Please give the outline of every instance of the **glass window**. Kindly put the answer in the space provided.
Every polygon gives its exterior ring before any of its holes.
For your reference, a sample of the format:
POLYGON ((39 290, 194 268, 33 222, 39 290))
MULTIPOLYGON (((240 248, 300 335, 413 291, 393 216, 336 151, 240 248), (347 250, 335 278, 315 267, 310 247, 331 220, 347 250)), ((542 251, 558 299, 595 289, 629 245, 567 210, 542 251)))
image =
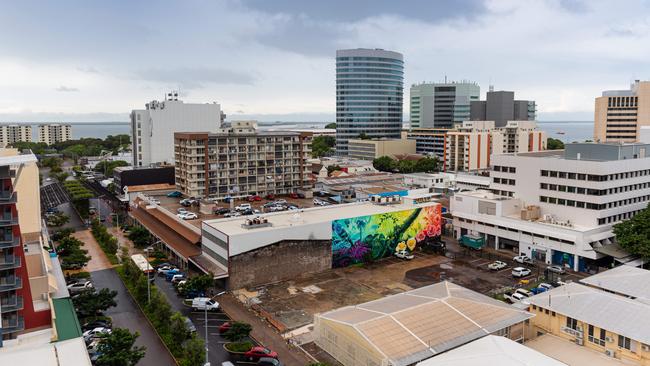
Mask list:
POLYGON ((630 338, 619 335, 618 338, 618 345, 620 348, 624 348, 630 350, 631 348, 631 342, 630 338))
POLYGON ((570 317, 567 317, 566 320, 566 327, 575 330, 577 330, 577 320, 570 317))

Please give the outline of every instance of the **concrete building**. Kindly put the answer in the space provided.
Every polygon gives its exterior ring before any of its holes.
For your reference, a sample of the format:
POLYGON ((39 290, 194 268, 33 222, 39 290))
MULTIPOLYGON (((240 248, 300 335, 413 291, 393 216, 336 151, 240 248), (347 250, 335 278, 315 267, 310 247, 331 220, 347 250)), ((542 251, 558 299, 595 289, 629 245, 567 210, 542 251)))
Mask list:
POLYGON ((530 321, 532 335, 546 334, 555 336, 565 341, 597 352, 603 357, 610 357, 630 364, 646 366, 650 364, 650 316, 650 305, 573 282, 527 299, 530 304, 529 311, 535 315, 530 321))
MULTIPOLYGON (((349 174, 342 176, 338 176, 319 179, 315 184, 315 191, 327 193, 334 200, 338 202, 353 202, 358 200, 357 193, 360 189, 368 188, 387 187, 392 187, 401 186, 403 181, 402 175, 376 171, 374 172, 358 172, 354 174, 349 174)), ((406 186, 400 190, 407 191, 406 186)))
POLYGON ((486 190, 490 189, 491 178, 489 176, 464 173, 456 173, 455 176, 455 187, 459 192, 466 191, 472 191, 481 189, 486 190))
POLYGON ((510 121, 536 121, 536 106, 535 101, 519 100, 514 100, 514 92, 510 91, 495 91, 491 90, 486 93, 486 101, 472 101, 470 108, 470 120, 476 120, 481 121, 490 120, 495 122, 495 127, 503 127, 510 121))
POLYGON ((416 141, 407 139, 383 139, 352 139, 348 140, 348 157, 353 159, 368 160, 373 160, 378 157, 387 156, 393 158, 397 155, 406 154, 416 154, 416 141))
POLYGON ((621 145, 617 144, 574 143, 565 145, 567 150, 497 155, 493 156, 490 188, 496 195, 484 192, 464 193, 457 194, 450 202, 457 236, 471 234, 485 237, 489 245, 527 255, 542 262, 563 265, 582 271, 597 267, 608 267, 613 261, 626 262, 634 259, 616 245, 612 228, 615 223, 628 219, 645 208, 650 200, 650 184, 646 181, 650 172, 650 158, 645 155, 650 145, 638 144, 621 145))
POLYGON ((125 166, 127 167, 118 167, 114 169, 113 174, 114 182, 117 186, 118 192, 125 192, 125 186, 127 191, 131 193, 133 187, 138 186, 150 186, 154 185, 175 186, 175 170, 174 166, 142 167, 125 166))
POLYGON ((409 174, 403 174, 404 184, 411 187, 422 188, 432 188, 443 189, 452 187, 455 183, 455 175, 448 173, 411 173, 409 174))
POLYGON ((629 265, 621 265, 599 273, 579 280, 582 284, 606 291, 614 294, 645 303, 650 305, 650 270, 648 270, 629 265))
POLYGON ((164 101, 155 100, 145 104, 145 110, 133 110, 130 115, 131 123, 131 133, 133 149, 133 165, 147 167, 153 165, 174 163, 174 132, 182 131, 189 132, 216 132, 226 118, 217 102, 198 104, 187 104, 178 99, 178 92, 171 92, 165 95, 164 101))
POLYGON ((2 124, 0 127, 0 148, 5 148, 6 146, 15 142, 32 142, 32 126, 25 124, 2 124))
POLYGON ((311 153, 311 134, 291 132, 270 132, 258 131, 256 121, 237 121, 215 133, 201 132, 178 132, 174 134, 175 166, 176 187, 188 196, 201 197, 212 197, 220 199, 228 197, 245 197, 249 195, 285 194, 294 192, 311 193, 311 167, 309 161, 311 153))
POLYGON ((480 88, 476 83, 468 81, 454 82, 445 82, 443 83, 430 83, 412 84, 410 91, 410 124, 411 128, 451 128, 456 124, 470 119, 470 102, 479 100, 480 94, 480 88))
POLYGON ((614 141, 623 142, 638 142, 640 138, 640 131, 642 127, 650 126, 650 81, 642 81, 636 80, 631 86, 629 90, 617 90, 603 91, 602 96, 595 99, 594 127, 594 141, 599 142, 610 142, 614 141))
POLYGON ((396 52, 379 49, 360 49, 337 50, 336 55, 336 153, 344 156, 348 154, 348 140, 357 138, 362 132, 371 138, 384 138, 395 139, 399 138, 402 127, 403 97, 403 74, 404 64, 402 54, 396 52))
POLYGON ((356 245, 372 250, 373 260, 394 254, 397 242, 377 241, 369 243, 371 238, 388 238, 392 235, 401 240, 407 240, 408 228, 427 227, 431 236, 439 235, 441 217, 439 204, 433 202, 417 203, 384 199, 376 202, 365 202, 336 205, 265 214, 255 220, 253 216, 202 221, 201 246, 204 254, 209 255, 228 276, 226 287, 232 289, 255 286, 296 277, 302 274, 319 272, 327 269, 361 263, 363 259, 354 256, 350 251, 350 243, 344 239, 355 230, 356 245), (382 218, 390 218, 406 227, 380 227, 375 223, 382 218), (362 233, 358 233, 358 225, 366 223, 367 229, 362 233))
POLYGON ((446 134, 452 129, 448 128, 412 128, 408 133, 407 138, 416 141, 416 153, 435 156, 442 160, 444 159, 446 144, 446 134))
POLYGON ((71 134, 72 127, 68 124, 39 124, 38 127, 38 142, 47 144, 48 145, 52 145, 59 142, 63 142, 72 139, 71 134))
POLYGON ((533 315, 489 297, 459 286, 447 281, 438 283, 354 306, 349 306, 316 315, 314 325, 315 343, 345 366, 362 365, 383 365, 406 366, 436 356, 454 348, 490 335, 499 335, 515 341, 522 341, 525 337, 524 323, 533 315))

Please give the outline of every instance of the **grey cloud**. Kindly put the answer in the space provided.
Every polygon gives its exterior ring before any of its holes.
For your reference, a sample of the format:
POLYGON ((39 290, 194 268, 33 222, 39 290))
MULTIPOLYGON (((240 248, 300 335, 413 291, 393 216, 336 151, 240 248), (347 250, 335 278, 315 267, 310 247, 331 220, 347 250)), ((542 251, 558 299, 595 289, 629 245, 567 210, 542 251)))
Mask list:
POLYGON ((181 87, 185 89, 192 89, 201 88, 209 84, 229 84, 252 85, 256 79, 253 75, 237 71, 219 68, 193 67, 180 67, 178 68, 171 68, 167 69, 157 68, 146 69, 136 72, 136 77, 143 80, 153 81, 173 84, 181 87))
POLYGON ((65 86, 66 85, 62 85, 55 89, 55 90, 59 92, 76 92, 80 91, 78 88, 65 86))
POLYGON ((98 74, 102 73, 99 70, 91 66, 80 66, 82 67, 77 67, 76 70, 82 72, 87 73, 98 74))

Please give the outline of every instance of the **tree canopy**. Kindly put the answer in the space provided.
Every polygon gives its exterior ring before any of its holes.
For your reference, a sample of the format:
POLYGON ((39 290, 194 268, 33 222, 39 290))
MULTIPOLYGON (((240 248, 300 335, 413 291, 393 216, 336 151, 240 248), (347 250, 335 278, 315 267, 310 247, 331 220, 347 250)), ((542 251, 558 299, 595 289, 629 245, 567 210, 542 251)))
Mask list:
POLYGON ((559 150, 564 149, 564 144, 561 140, 553 138, 548 138, 547 141, 547 149, 550 150, 559 150))
POLYGON ((96 156, 100 154, 102 150, 109 150, 116 154, 120 150, 125 150, 129 148, 131 142, 130 135, 126 134, 119 134, 117 135, 108 135, 105 139, 95 138, 86 138, 76 139, 59 142, 49 146, 45 143, 27 142, 15 142, 11 144, 12 147, 20 149, 30 149, 34 153, 38 155, 49 153, 60 153, 67 157, 76 159, 83 156, 96 156))
POLYGON ((616 240, 622 248, 633 254, 641 256, 646 260, 650 260, 650 206, 635 215, 630 219, 614 225, 613 231, 616 236, 616 240))
POLYGON ((114 328, 111 333, 102 337, 99 343, 98 351, 101 355, 97 360, 96 365, 103 366, 134 366, 144 357, 145 353, 146 347, 142 346, 135 346, 135 341, 139 336, 139 332, 131 333, 128 329, 122 328, 114 328))
POLYGON ((312 157, 316 158, 332 154, 335 143, 335 138, 332 136, 315 136, 312 142, 312 157))
POLYGON ((109 308, 117 305, 115 298, 118 292, 107 288, 104 288, 98 291, 94 290, 83 291, 76 296, 72 298, 75 309, 80 318, 86 318, 86 317, 102 315, 103 312, 109 308))
POLYGON ((335 129, 337 128, 337 124, 336 122, 333 122, 326 124, 324 128, 329 129, 335 129))

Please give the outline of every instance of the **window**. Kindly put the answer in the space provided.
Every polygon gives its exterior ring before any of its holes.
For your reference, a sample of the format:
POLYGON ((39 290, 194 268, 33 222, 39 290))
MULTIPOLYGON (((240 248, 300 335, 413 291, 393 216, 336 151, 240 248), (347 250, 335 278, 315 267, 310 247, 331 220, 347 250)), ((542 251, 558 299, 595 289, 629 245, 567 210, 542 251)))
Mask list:
POLYGON ((601 346, 605 346, 605 337, 606 337, 605 333, 606 333, 604 329, 600 329, 599 335, 597 338, 595 335, 595 328, 593 325, 589 325, 588 330, 588 340, 593 343, 597 344, 601 346))
POLYGON ((541 176, 548 177, 549 175, 549 171, 547 170, 541 170, 541 176))
POLYGON ((577 330, 577 320, 569 317, 567 317, 566 320, 566 327, 575 330, 577 330))
POLYGON ((631 348, 631 342, 630 338, 619 335, 618 338, 618 345, 620 348, 624 348, 630 350, 631 348))

